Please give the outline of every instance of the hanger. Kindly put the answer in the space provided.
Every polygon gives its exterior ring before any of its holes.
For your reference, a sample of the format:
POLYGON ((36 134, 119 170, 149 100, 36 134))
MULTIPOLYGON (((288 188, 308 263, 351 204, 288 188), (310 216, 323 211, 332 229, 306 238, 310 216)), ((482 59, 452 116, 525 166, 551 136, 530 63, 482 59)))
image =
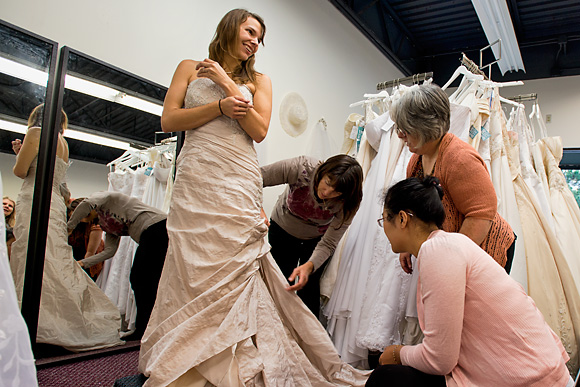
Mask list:
POLYGON ((385 89, 377 94, 364 94, 363 96, 368 99, 358 101, 349 105, 350 109, 351 108, 363 105, 390 98, 389 94, 385 89))
POLYGON ((524 104, 519 103, 508 99, 498 95, 500 102, 508 104, 518 108, 525 109, 525 108, 524 104))
POLYGON ((444 90, 449 87, 450 84, 460 75, 462 75, 469 80, 471 79, 474 80, 478 80, 480 81, 484 79, 483 75, 478 75, 471 72, 464 66, 460 65, 455 71, 451 77, 447 82, 442 88, 444 90))
POLYGON ((484 80, 480 82, 481 85, 489 87, 500 87, 498 88, 504 87, 519 86, 524 85, 524 81, 518 81, 500 82, 496 82, 488 80, 484 80))

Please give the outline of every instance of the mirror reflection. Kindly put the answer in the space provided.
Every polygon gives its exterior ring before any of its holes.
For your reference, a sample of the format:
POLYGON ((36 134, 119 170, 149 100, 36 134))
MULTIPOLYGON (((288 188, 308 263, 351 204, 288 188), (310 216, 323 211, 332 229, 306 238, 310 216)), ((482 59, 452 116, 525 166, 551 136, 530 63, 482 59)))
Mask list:
MULTIPOLYGON (((63 136, 68 124, 67 115, 61 110, 60 125, 57 141, 56 154, 44 264, 44 270, 36 340, 39 343, 55 345, 74 351, 93 349, 122 344, 118 332, 120 320, 116 307, 73 259, 72 250, 68 244, 66 221, 66 206, 70 198, 70 193, 66 186, 66 173, 69 163, 69 154, 68 145, 63 136)), ((13 173, 24 180, 18 199, 19 210, 14 230, 15 241, 12 246, 10 265, 15 284, 18 301, 22 303, 26 264, 26 252, 28 229, 30 221, 19 214, 31 214, 41 128, 41 120, 44 110, 44 105, 39 105, 32 112, 28 121, 28 130, 22 142, 15 140, 13 144, 17 156, 13 173)))
MULTIPOLYGON (((170 197, 177 140, 173 137, 156 140, 155 132, 161 132, 159 119, 166 88, 65 47, 63 60, 67 61, 60 132, 58 138, 50 210, 37 337, 36 358, 63 353, 59 348, 75 352, 119 345, 141 333, 135 328, 147 326, 148 312, 138 314, 136 309, 146 310, 153 306, 154 297, 143 283, 141 296, 134 297, 134 286, 129 277, 135 256, 139 255, 139 237, 147 231, 165 230, 164 221, 170 197), (108 228, 111 218, 100 212, 100 217, 90 220, 84 218, 72 229, 67 229, 67 221, 81 203, 89 201, 98 191, 135 201, 143 219, 156 218, 159 222, 141 222, 142 229, 134 231, 135 216, 119 231, 108 228), (93 257, 105 258, 95 265, 79 263, 93 257), (113 251, 107 243, 115 239, 113 251)), ((14 176, 22 179, 20 193, 3 199, 6 224, 13 224, 10 234, 12 244, 10 263, 20 304, 22 296, 37 157, 46 87, 38 84, 37 78, 22 76, 24 67, 38 70, 46 57, 34 61, 17 57, 14 53, 38 53, 34 48, 21 49, 30 42, 12 31, 1 30, 4 35, 20 42, 8 45, 2 40, 0 59, 2 67, 0 78, 3 90, 0 106, 2 152, 11 156, 14 176), (5 64, 13 62, 25 66, 11 72, 5 64)), ((155 273, 146 265, 140 269, 147 274, 155 273)))

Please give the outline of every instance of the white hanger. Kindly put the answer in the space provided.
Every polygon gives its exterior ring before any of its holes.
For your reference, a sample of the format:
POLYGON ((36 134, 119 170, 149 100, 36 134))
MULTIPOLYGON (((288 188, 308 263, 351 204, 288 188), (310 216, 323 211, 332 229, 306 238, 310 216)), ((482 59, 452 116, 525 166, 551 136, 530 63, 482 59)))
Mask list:
POLYGON ((515 107, 524 109, 525 108, 524 104, 519 103, 508 99, 498 95, 500 101, 503 103, 509 104, 515 107))
MULTIPOLYGON (((377 101, 381 101, 389 98, 389 97, 388 93, 386 97, 372 97, 365 99, 364 100, 352 103, 347 106, 352 108, 358 106, 371 104, 377 101)), ((373 95, 371 94, 366 94, 364 95, 365 97, 368 95, 373 95)), ((380 94, 375 94, 378 95, 380 94)))
POLYGON ((536 112, 537 101, 535 101, 532 106, 532 111, 529 116, 530 121, 534 116, 536 112))
POLYGON ((385 90, 383 90, 377 94, 364 94, 365 99, 366 98, 379 99, 387 98, 389 97, 389 93, 385 90))
POLYGON ((482 80, 484 79, 483 75, 474 74, 468 70, 465 66, 461 65, 455 70, 455 71, 451 77, 447 82, 442 88, 444 91, 459 75, 463 75, 466 79, 482 80))
POLYGON ((496 82, 488 80, 483 80, 479 83, 484 86, 491 87, 500 87, 498 88, 504 87, 519 86, 524 85, 524 82, 520 81, 499 82, 496 82))

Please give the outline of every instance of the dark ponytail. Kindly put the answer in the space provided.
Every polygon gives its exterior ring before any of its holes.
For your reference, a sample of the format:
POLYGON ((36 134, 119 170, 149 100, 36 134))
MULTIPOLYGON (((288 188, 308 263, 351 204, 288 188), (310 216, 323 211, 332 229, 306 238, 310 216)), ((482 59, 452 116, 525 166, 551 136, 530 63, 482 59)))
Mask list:
POLYGON ((445 219, 445 211, 441 200, 443 196, 443 190, 437 178, 432 176, 428 176, 422 180, 414 177, 403 180, 390 187, 384 197, 384 208, 387 214, 387 220, 389 220, 401 211, 406 211, 410 212, 419 219, 426 223, 435 223, 440 229, 445 219))

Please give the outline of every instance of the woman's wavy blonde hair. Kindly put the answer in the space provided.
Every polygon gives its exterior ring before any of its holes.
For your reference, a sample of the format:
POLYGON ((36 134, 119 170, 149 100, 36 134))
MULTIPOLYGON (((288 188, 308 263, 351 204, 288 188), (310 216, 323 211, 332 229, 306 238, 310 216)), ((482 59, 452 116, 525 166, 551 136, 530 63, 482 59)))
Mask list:
MULTIPOLYGON (((249 17, 253 18, 260 23, 262 31, 261 35, 258 40, 264 46, 264 39, 266 28, 264 21, 259 15, 250 12, 244 9, 233 9, 226 14, 219 23, 214 36, 209 46, 209 58, 223 65, 225 54, 233 55, 234 45, 237 41, 240 25, 244 23, 249 17)), ((238 67, 232 70, 232 77, 235 82, 243 84, 250 82, 255 83, 257 73, 254 68, 255 59, 255 55, 251 55, 246 61, 242 61, 238 67)))

